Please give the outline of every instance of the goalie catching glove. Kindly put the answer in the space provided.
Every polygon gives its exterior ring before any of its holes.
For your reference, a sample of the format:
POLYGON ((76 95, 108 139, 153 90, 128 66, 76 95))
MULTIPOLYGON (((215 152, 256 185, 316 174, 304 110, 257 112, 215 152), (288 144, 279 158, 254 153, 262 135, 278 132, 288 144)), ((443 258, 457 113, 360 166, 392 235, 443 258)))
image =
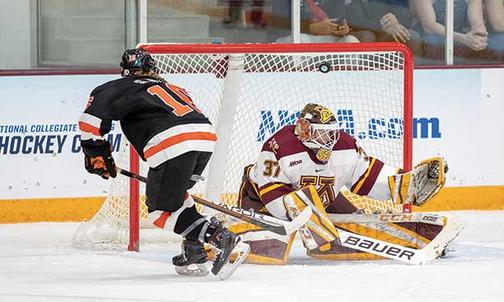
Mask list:
POLYGON ((444 185, 446 180, 445 175, 449 169, 444 158, 440 157, 434 157, 422 161, 414 167, 412 171, 407 173, 389 176, 389 184, 392 200, 398 204, 407 203, 411 203, 417 206, 421 206, 436 195, 444 185))
POLYGON ((111 152, 111 147, 109 142, 104 140, 100 140, 96 141, 88 140, 90 141, 82 141, 81 144, 83 151, 85 155, 85 167, 88 172, 94 174, 100 175, 102 178, 107 179, 110 177, 115 178, 117 175, 116 166, 113 158, 111 152))

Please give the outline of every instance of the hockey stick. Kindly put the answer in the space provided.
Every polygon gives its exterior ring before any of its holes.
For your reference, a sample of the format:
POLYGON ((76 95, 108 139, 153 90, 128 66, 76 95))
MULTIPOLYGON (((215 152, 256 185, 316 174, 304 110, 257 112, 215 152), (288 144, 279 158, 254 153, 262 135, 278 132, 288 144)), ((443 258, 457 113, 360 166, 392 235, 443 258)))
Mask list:
POLYGON ((362 251, 412 264, 423 264, 433 260, 440 256, 447 245, 457 237, 464 227, 464 223, 457 219, 452 217, 448 219, 445 226, 445 218, 441 215, 429 213, 398 213, 396 214, 328 214, 331 221, 336 224, 340 223, 371 224, 398 223, 422 223, 443 226, 442 231, 431 241, 425 246, 419 249, 415 249, 393 244, 362 235, 349 232, 337 227, 336 228, 340 236, 341 245, 362 251))
MULTIPOLYGON (((270 216, 265 215, 237 207, 224 204, 218 204, 208 200, 192 195, 194 201, 198 203, 246 222, 250 223, 277 234, 282 235, 289 235, 297 230, 306 223, 312 214, 312 211, 308 206, 296 217, 291 221, 286 221, 270 216)), ((123 175, 137 180, 144 183, 147 183, 147 178, 132 172, 120 168, 116 168, 117 172, 123 175)))
MULTIPOLYGON (((386 223, 411 222, 420 222, 444 226, 442 230, 435 238, 422 248, 416 249, 384 241, 363 235, 347 231, 339 226, 335 225, 336 230, 339 238, 338 244, 347 247, 383 257, 400 261, 411 264, 423 264, 435 259, 440 256, 448 244, 456 238, 465 225, 453 217, 445 226, 443 216, 435 214, 423 213, 399 213, 397 214, 328 214, 329 218, 334 224, 343 223, 369 224, 386 223)), ((303 192, 299 192, 298 196, 308 203, 309 203, 308 197, 303 192)))
POLYGON ((334 223, 403 223, 411 223, 409 222, 423 223, 437 225, 443 225, 443 216, 438 214, 416 212, 418 213, 396 213, 392 214, 388 213, 380 214, 334 214, 328 213, 329 219, 334 223))
POLYGON ((343 246, 381 256, 387 258, 396 260, 411 264, 424 264, 437 258, 442 254, 447 245, 455 239, 465 226, 457 219, 452 219, 434 239, 422 248, 418 249, 411 248, 399 245, 362 235, 350 232, 337 227, 336 228, 339 234, 340 244, 343 246))

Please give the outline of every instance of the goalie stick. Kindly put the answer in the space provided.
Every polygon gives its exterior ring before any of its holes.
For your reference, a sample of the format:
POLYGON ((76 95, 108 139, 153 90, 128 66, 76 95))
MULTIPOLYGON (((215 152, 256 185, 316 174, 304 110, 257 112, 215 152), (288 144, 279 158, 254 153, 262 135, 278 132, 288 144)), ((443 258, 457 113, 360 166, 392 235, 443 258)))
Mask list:
MULTIPOLYGON (((291 221, 287 221, 279 219, 234 206, 223 204, 218 204, 191 194, 195 202, 244 221, 248 223, 253 224, 271 232, 281 235, 288 235, 296 231, 307 222, 313 212, 308 206, 296 217, 291 221)), ((145 183, 147 182, 147 178, 137 174, 117 167, 116 170, 121 174, 128 177, 133 178, 141 182, 145 183)))
MULTIPOLYGON (((448 218, 445 226, 445 219, 442 215, 431 213, 419 213, 371 214, 328 214, 331 221, 336 224, 341 223, 372 224, 395 223, 422 223, 443 226, 442 231, 429 243, 421 249, 413 249, 404 253, 408 254, 415 253, 412 259, 401 258, 397 260, 415 264, 422 264, 432 260, 441 255, 443 251, 459 234, 464 229, 465 225, 462 221, 454 217, 448 218)), ((348 239, 349 233, 345 231, 339 233, 346 237, 346 243, 356 244, 357 240, 370 240, 379 241, 373 238, 359 238, 355 237, 352 239, 348 239)), ((350 235, 365 237, 360 235, 352 234, 350 235)), ((376 241, 375 246, 379 245, 376 241)), ((405 248, 398 246, 403 250, 405 248)))
POLYGON ((443 225, 443 216, 438 214, 417 212, 418 213, 394 213, 372 214, 338 214, 328 213, 329 219, 334 223, 403 223, 413 222, 430 224, 437 225, 443 225))
POLYGON ((350 232, 337 227, 335 228, 338 232, 341 245, 347 247, 377 255, 387 258, 396 260, 411 264, 425 264, 437 258, 442 255, 443 251, 458 235, 465 226, 459 221, 455 220, 446 225, 443 229, 432 241, 422 248, 418 249, 411 248, 399 245, 362 235, 350 232))
MULTIPOLYGON (((339 238, 338 244, 347 247, 383 257, 400 261, 411 264, 424 264, 439 257, 450 242, 452 242, 464 228, 464 224, 457 219, 451 218, 440 233, 435 238, 422 248, 416 249, 395 244, 345 230, 335 225, 339 238)), ((375 223, 421 222, 431 224, 444 225, 444 220, 441 215, 426 213, 398 213, 396 214, 330 214, 328 215, 332 223, 361 223, 359 224, 375 223)), ((304 200, 307 204, 311 204, 307 196, 302 192, 297 192, 298 196, 304 200)))

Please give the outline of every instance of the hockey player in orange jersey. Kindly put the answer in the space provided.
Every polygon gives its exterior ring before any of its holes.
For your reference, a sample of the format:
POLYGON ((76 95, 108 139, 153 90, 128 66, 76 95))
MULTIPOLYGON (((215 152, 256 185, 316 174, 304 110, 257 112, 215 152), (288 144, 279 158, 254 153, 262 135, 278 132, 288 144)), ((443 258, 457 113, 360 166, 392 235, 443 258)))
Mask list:
MULTIPOLYGON (((313 220, 299 231, 309 256, 327 259, 375 259, 380 257, 347 248, 338 244, 338 235, 327 213, 347 214, 352 213, 395 212, 402 210, 402 204, 408 202, 420 206, 436 195, 444 185, 447 168, 445 160, 439 157, 427 159, 414 167, 413 171, 406 173, 399 168, 390 166, 376 158, 367 155, 352 136, 339 129, 337 119, 331 110, 319 104, 307 104, 303 109, 295 125, 286 125, 265 141, 255 164, 245 167, 239 194, 239 206, 246 209, 251 209, 283 219, 289 219, 304 207, 311 206, 313 211, 313 220), (302 200, 293 194, 301 190, 306 199, 302 200), (353 197, 339 192, 345 186, 353 197), (374 205, 366 200, 373 199, 374 205), (366 196, 358 198, 354 196, 366 196)), ((275 236, 248 224, 239 222, 231 225, 230 230, 242 235, 251 248, 251 252, 248 258, 248 262, 279 264, 286 263, 288 255, 294 236, 275 236)), ((408 224, 387 224, 383 232, 376 232, 364 226, 354 225, 344 225, 346 229, 380 238, 392 238, 395 243, 418 247, 424 246, 442 230, 443 225, 408 224)))
POLYGON ((240 237, 230 232, 214 219, 209 221, 197 211, 193 198, 186 192, 195 184, 194 177, 201 175, 212 154, 217 138, 209 120, 194 104, 187 92, 182 88, 171 84, 159 76, 159 72, 153 57, 142 48, 125 50, 120 64, 122 78, 105 83, 92 91, 86 108, 79 121, 79 126, 81 133, 81 144, 85 157, 85 167, 88 172, 97 174, 106 179, 117 176, 116 169, 108 141, 103 136, 110 131, 113 120, 119 120, 123 132, 141 158, 149 163, 149 169, 146 187, 146 203, 149 212, 148 217, 156 227, 175 232, 183 237, 182 254, 173 257, 173 263, 178 273, 192 275, 207 275, 208 271, 205 265, 207 258, 203 243, 208 243, 219 251, 211 271, 222 278, 227 278, 239 264, 239 260, 232 266, 228 266, 231 252, 238 248, 248 248, 240 242, 240 237))

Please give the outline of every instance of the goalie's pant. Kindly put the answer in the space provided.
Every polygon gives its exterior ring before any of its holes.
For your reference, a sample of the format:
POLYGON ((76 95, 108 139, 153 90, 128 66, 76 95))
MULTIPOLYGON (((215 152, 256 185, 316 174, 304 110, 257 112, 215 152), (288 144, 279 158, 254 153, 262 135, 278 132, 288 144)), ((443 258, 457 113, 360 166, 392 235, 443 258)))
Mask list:
POLYGON ((196 209, 194 202, 187 192, 196 182, 193 175, 201 175, 211 157, 212 152, 190 151, 167 161, 154 168, 150 168, 148 172, 146 190, 146 204, 154 224, 158 227, 171 230, 188 238, 197 240, 202 226, 206 220, 196 209))
MULTIPOLYGON (((444 226, 421 223, 400 223, 360 224, 351 223, 335 224, 337 228, 413 248, 422 248, 426 245, 440 233, 444 226)), ((240 222, 229 226, 229 230, 241 235, 244 241, 250 245, 251 251, 246 261, 250 263, 265 264, 287 264, 289 254, 295 235, 281 236, 263 230, 259 227, 246 223, 240 222)), ((307 254, 312 257, 322 259, 345 260, 363 260, 382 259, 381 257, 338 245, 337 240, 317 248, 307 249, 307 254)), ((248 173, 244 173, 240 188, 238 205, 245 209, 253 209, 258 212, 269 214, 264 207, 257 193, 257 189, 254 183, 250 182, 247 177, 248 173)), ((333 202, 326 207, 326 212, 339 214, 355 212, 356 208, 345 199, 341 198, 333 202)))

